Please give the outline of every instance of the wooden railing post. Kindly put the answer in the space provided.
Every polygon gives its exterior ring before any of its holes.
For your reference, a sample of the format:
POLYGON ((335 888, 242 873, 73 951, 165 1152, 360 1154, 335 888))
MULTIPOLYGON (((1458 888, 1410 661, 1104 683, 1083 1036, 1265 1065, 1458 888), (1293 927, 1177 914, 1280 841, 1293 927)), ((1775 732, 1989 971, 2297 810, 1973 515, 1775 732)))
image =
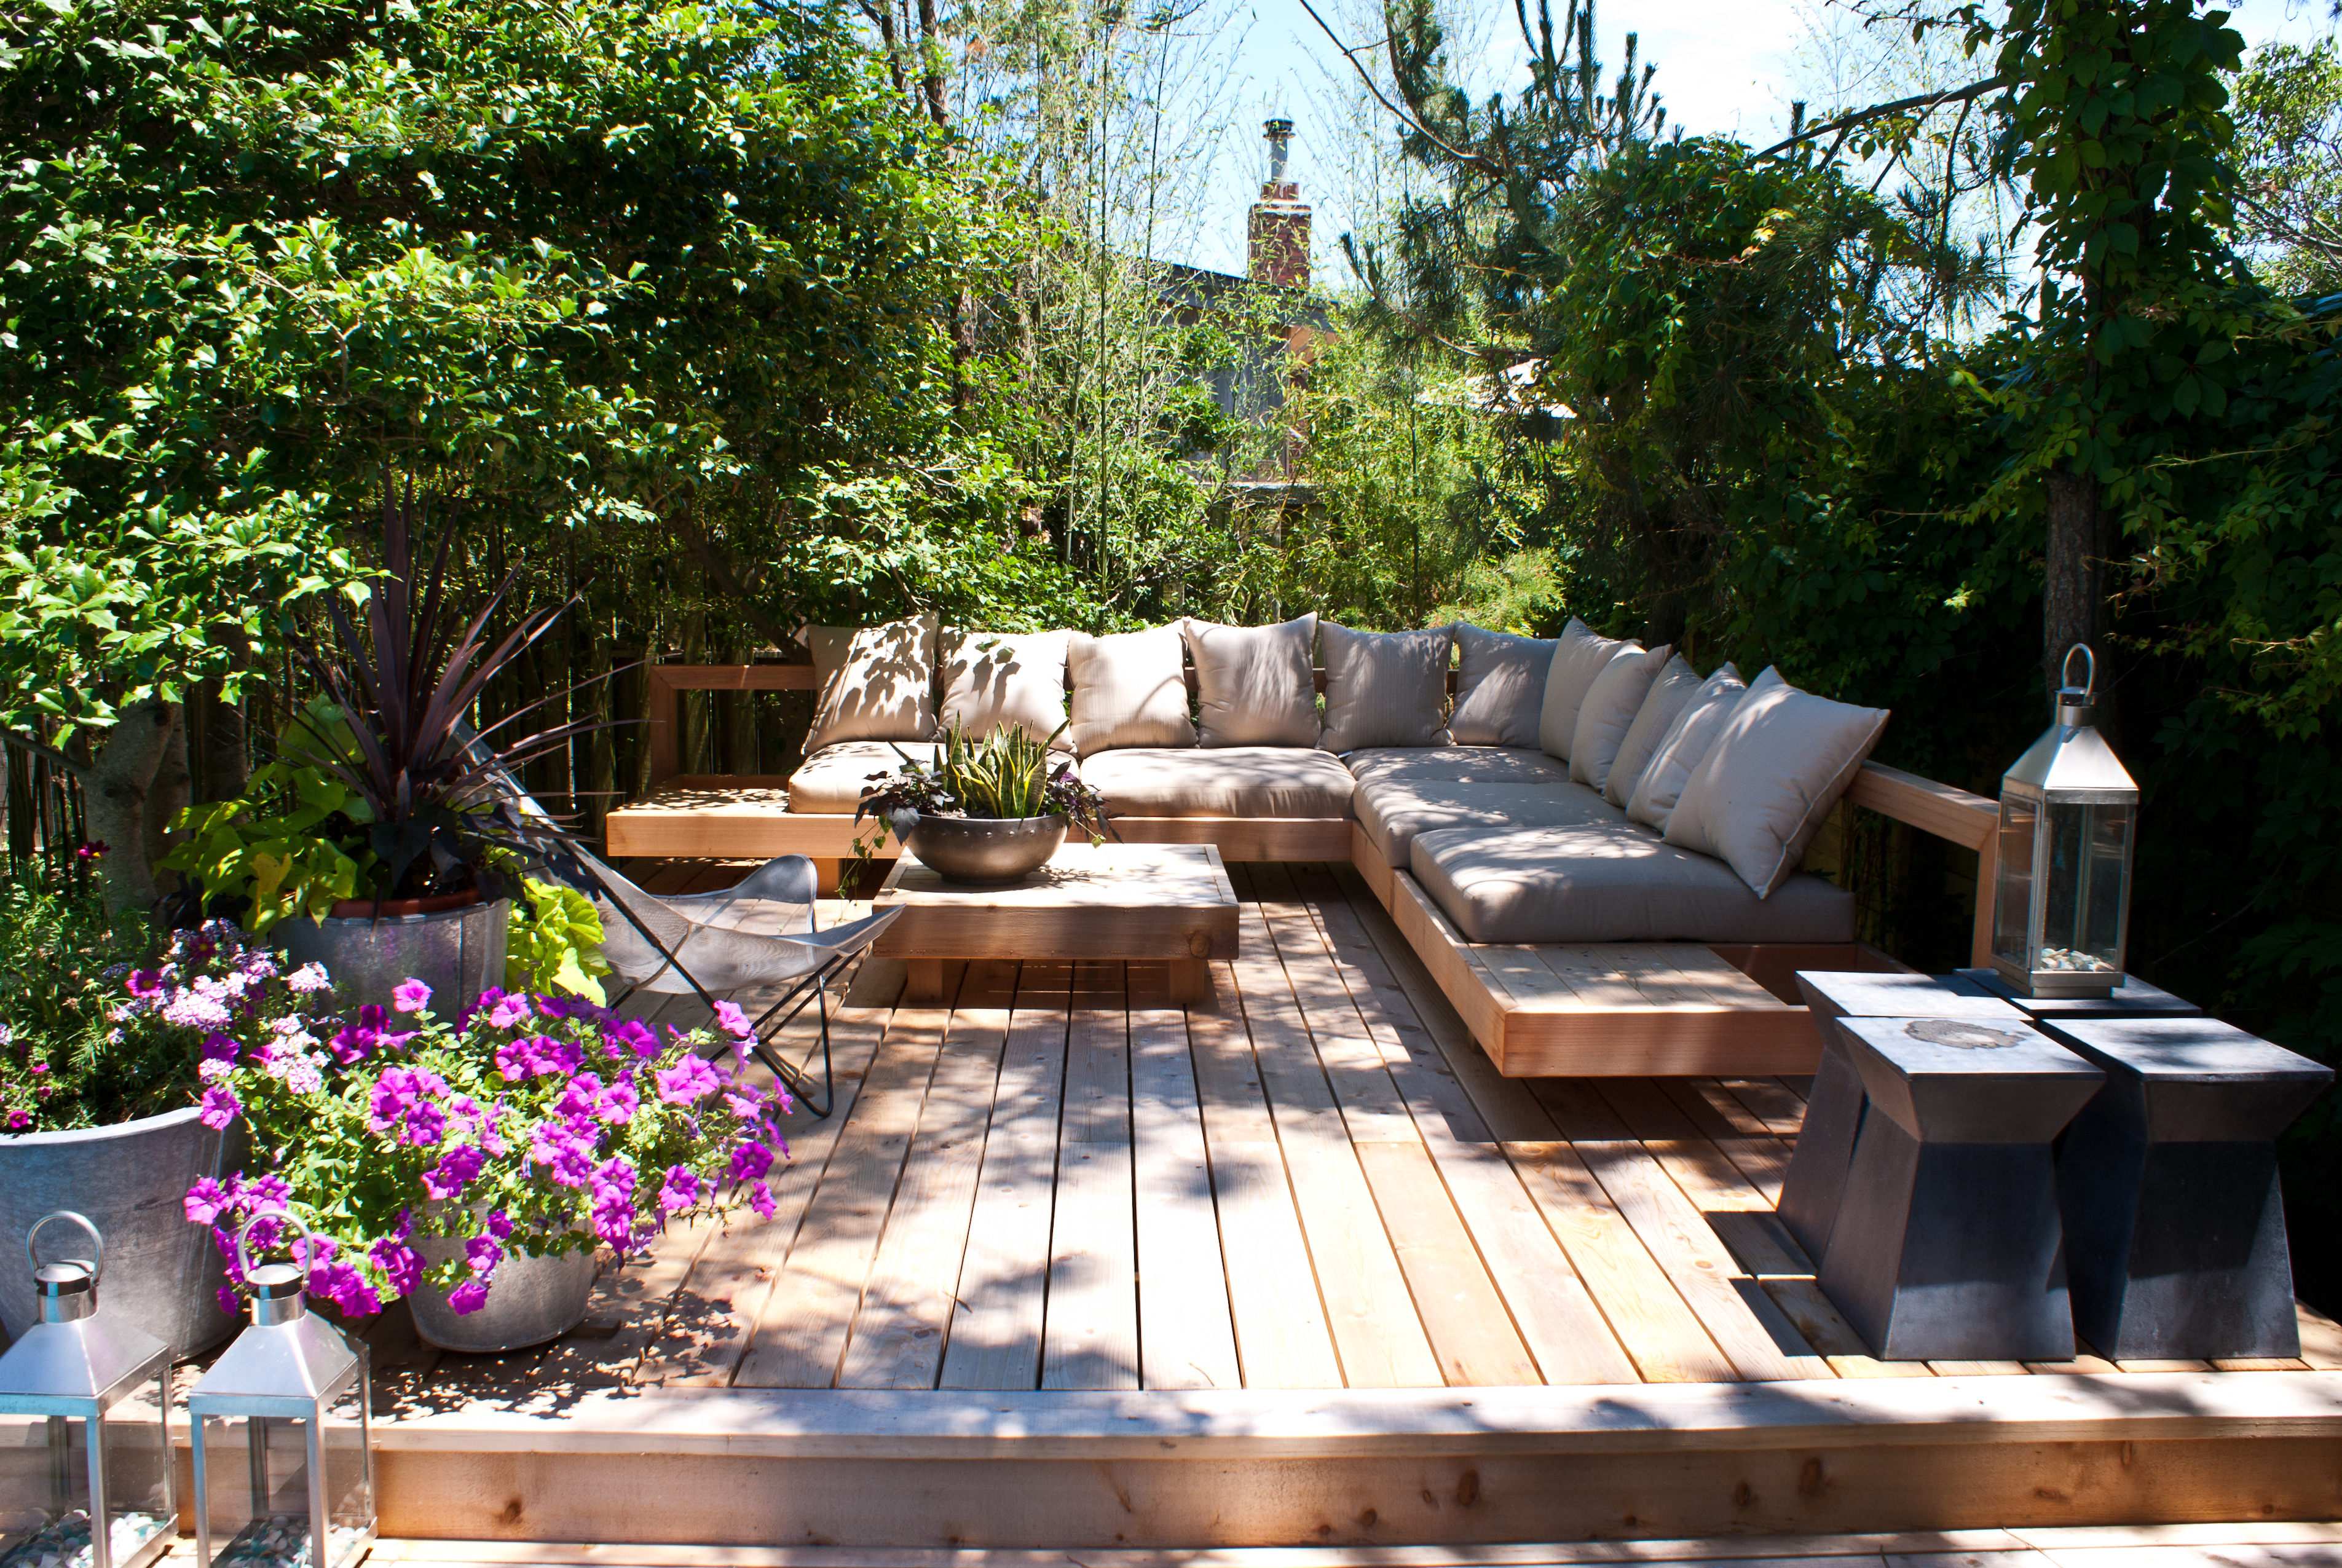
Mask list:
POLYGON ((683 772, 680 755, 679 692, 702 690, 745 692, 816 689, 816 672, 811 664, 762 664, 719 665, 654 665, 646 670, 646 719, 650 785, 653 790, 683 772))

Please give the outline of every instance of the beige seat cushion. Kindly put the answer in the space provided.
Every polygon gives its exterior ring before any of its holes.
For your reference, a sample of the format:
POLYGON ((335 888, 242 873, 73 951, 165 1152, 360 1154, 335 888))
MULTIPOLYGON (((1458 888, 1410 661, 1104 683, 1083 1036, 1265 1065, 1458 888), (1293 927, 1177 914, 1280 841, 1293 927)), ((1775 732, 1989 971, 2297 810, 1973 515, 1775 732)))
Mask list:
POLYGON ((1669 844, 1723 857, 1760 897, 1767 896, 1792 876, 1811 838, 1878 740, 1889 712, 1833 702, 1789 685, 1776 668, 1768 667, 1750 686, 1686 784, 1665 833, 1669 844))
POLYGON ((816 669, 818 691, 816 714, 805 743, 807 756, 835 743, 865 740, 926 741, 934 735, 936 723, 934 690, 939 618, 931 614, 866 628, 809 626, 804 634, 816 669))
POLYGON ((1569 758, 1570 778, 1598 792, 1605 792, 1612 767, 1628 733, 1653 684, 1666 666, 1672 649, 1666 645, 1629 657, 1615 657, 1603 669, 1583 700, 1574 732, 1569 758))
POLYGON ((1003 727, 1020 728, 1036 740, 1048 742, 1057 750, 1072 750, 1070 731, 1060 732, 1066 723, 1066 673, 1069 632, 1059 630, 1028 634, 1005 634, 952 629, 942 637, 943 675, 942 725, 960 724, 971 739, 982 740, 1003 727))
POLYGON ((1679 654, 1670 658, 1646 696, 1618 747, 1603 790, 1606 799, 1623 808, 1630 802, 1649 762, 1678 716, 1700 691, 1703 680, 1679 654))
POLYGON ((1507 944, 1646 941, 1842 943, 1855 938, 1854 895, 1808 874, 1795 874, 1763 900, 1724 862, 1664 843, 1647 830, 1623 821, 1514 829, 1454 829, 1422 834, 1413 844, 1410 864, 1418 882, 1470 942, 1507 944))
POLYGON ((1206 747, 1316 746, 1321 734, 1312 664, 1317 620, 1314 613, 1279 624, 1256 627, 1226 625, 1188 618, 1181 626, 1196 674, 1199 744, 1206 747))
POLYGON ((1392 867, 1407 867, 1411 847, 1420 834, 1458 827, 1545 826, 1622 819, 1624 814, 1582 786, 1562 781, 1461 783, 1378 780, 1360 783, 1353 804, 1356 818, 1392 867))
POLYGON ((1727 663, 1710 674, 1668 726, 1650 757, 1627 802, 1627 816, 1664 833, 1686 784, 1747 689, 1733 665, 1727 663))
POLYGON ((861 741, 835 744, 809 755, 786 782, 789 811, 803 814, 852 814, 873 774, 900 771, 905 753, 926 766, 930 763, 935 748, 931 743, 897 743, 861 741))
POLYGON ((1557 645, 1555 641, 1490 631, 1460 622, 1453 628, 1458 653, 1456 694, 1447 726, 1457 744, 1518 747, 1536 744, 1546 677, 1557 645))
POLYGON ((1098 636, 1075 632, 1068 640, 1067 663, 1072 690, 1070 738, 1076 753, 1083 756, 1117 747, 1193 746, 1197 737, 1190 716, 1180 628, 1176 624, 1140 632, 1098 636))
POLYGON ((1574 617, 1557 642, 1542 692, 1537 743, 1547 754, 1568 762, 1579 713, 1597 677, 1613 659, 1642 652, 1639 644, 1601 637, 1574 617))
POLYGON ((1344 759, 1361 784, 1384 780, 1430 783, 1522 783, 1544 781, 1558 784, 1567 782, 1566 765, 1535 748, 1451 745, 1417 748, 1374 748, 1353 751, 1344 759))
POLYGON ((1356 781, 1340 761, 1326 753, 1298 747, 1124 748, 1083 757, 1081 778, 1101 792, 1112 814, 1145 817, 1219 816, 1288 818, 1347 818, 1356 781))
POLYGON ((1362 747, 1419 747, 1446 744, 1446 674, 1453 641, 1449 627, 1387 634, 1356 632, 1327 622, 1319 624, 1326 674, 1324 728, 1316 744, 1322 750, 1343 754, 1362 747))

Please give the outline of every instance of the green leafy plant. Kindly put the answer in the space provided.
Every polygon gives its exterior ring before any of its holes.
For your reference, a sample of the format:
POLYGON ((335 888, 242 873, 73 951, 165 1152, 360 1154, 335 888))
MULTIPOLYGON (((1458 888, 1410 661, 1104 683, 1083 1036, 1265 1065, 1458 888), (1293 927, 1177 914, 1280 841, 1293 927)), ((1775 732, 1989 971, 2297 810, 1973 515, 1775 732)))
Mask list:
POLYGON ((850 898, 890 826, 900 839, 919 814, 1006 820, 1059 814, 1096 844, 1113 831, 1102 794, 1080 781, 1071 759, 1062 760, 1051 770, 1049 744, 1012 725, 996 729, 982 741, 971 741, 959 724, 950 725, 926 765, 896 747, 905 764, 899 772, 873 774, 856 809, 855 821, 875 816, 877 831, 854 842, 854 864, 841 874, 841 894, 850 898))
POLYGON ((613 972, 598 950, 606 934, 592 900, 575 889, 533 878, 522 878, 523 897, 514 900, 509 923, 505 986, 513 991, 562 992, 601 1004, 607 999, 598 978, 613 972))
MULTIPOLYGON (((158 868, 183 872, 195 879, 207 903, 223 899, 239 907, 238 923, 253 934, 264 934, 281 920, 301 916, 325 918, 337 902, 356 897, 362 877, 376 858, 357 834, 373 819, 371 807, 343 782, 310 763, 277 760, 255 769, 241 799, 194 806, 183 813, 175 824, 184 836, 178 845, 157 862, 158 868)), ((302 754, 347 741, 348 724, 335 705, 318 699, 295 721, 306 739, 294 749, 302 754)))

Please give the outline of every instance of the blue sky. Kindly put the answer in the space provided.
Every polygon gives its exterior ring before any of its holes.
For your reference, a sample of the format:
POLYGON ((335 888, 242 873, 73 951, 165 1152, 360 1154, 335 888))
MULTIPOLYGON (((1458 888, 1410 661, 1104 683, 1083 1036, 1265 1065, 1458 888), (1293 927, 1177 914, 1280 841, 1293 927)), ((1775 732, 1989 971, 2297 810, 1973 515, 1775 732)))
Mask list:
MULTIPOLYGON (((1598 50, 1608 72, 1616 70, 1626 32, 1639 34, 1642 58, 1659 65, 1655 85, 1668 107, 1671 122, 1696 133, 1732 133, 1750 141, 1784 129, 1798 75, 1797 48, 1805 32, 1799 0, 1610 0, 1596 9, 1598 50)), ((1345 157, 1336 129, 1313 122, 1313 110, 1351 70, 1296 0, 1238 0, 1228 25, 1235 35, 1234 78, 1225 83, 1222 100, 1247 127, 1274 113, 1296 120, 1294 172, 1318 205, 1316 239, 1321 275, 1333 264, 1333 244, 1345 223, 1337 206, 1328 206, 1330 163, 1345 157)), ((1257 191, 1261 144, 1255 130, 1241 129, 1228 140, 1202 222, 1194 264, 1227 271, 1242 271, 1244 213, 1257 191)), ((2277 38, 2305 44, 2331 31, 2328 0, 2240 0, 2231 22, 2253 46, 2277 38)), ((1492 81, 1511 76, 1523 55, 1509 0, 1472 0, 1499 8, 1484 65, 1492 81)), ((1331 0, 1316 1, 1337 29, 1346 26, 1331 0)), ((1346 42, 1356 42, 1368 29, 1353 15, 1346 42)), ((1339 9, 1365 15, 1369 7, 1353 4, 1339 9)))

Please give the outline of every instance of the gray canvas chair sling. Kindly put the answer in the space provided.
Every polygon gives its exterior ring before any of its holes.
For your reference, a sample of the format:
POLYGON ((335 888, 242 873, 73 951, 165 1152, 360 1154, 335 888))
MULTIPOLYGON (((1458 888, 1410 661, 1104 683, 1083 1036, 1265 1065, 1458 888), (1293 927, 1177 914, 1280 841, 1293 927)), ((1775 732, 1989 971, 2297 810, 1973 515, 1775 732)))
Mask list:
POLYGON ((506 822, 535 846, 544 874, 592 898, 604 925, 603 955, 625 986, 609 1004, 615 1007, 638 990, 658 994, 696 994, 712 1009, 717 998, 751 986, 782 987, 782 994, 754 1020, 755 1050, 786 1089, 819 1119, 834 1109, 834 1072, 826 998, 827 985, 901 914, 890 909, 823 931, 818 925, 816 871, 809 858, 793 854, 774 858, 732 888, 700 894, 653 895, 586 850, 507 773, 496 776, 506 822), (822 1095, 817 1104, 811 1094, 810 1058, 803 1067, 786 1061, 774 1038, 809 1004, 818 1009, 822 1095))

